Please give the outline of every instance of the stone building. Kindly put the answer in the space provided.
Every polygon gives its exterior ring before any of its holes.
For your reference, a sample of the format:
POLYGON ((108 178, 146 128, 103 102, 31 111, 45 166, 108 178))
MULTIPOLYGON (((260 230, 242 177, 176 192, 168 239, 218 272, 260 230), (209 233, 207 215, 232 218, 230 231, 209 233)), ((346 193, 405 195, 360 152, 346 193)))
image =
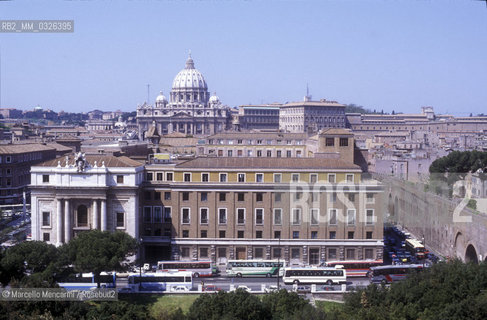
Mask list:
POLYGON ((231 122, 231 117, 229 108, 222 105, 217 95, 210 96, 207 84, 201 72, 195 69, 193 59, 189 56, 185 68, 178 73, 174 79, 171 91, 169 97, 169 102, 161 92, 157 98, 154 106, 147 103, 137 107, 137 123, 139 130, 139 138, 144 140, 145 134, 151 126, 155 125, 158 133, 162 135, 174 132, 178 132, 193 135, 213 134, 230 128, 231 122))

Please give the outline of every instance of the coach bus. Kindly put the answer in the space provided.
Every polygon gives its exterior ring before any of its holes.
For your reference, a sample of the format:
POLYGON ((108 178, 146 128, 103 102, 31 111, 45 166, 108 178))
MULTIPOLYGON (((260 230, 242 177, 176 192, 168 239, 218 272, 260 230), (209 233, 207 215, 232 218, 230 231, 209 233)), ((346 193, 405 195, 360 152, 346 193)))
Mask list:
POLYGON ((346 284, 347 280, 347 271, 343 269, 327 267, 320 267, 316 268, 312 267, 293 267, 289 268, 286 268, 284 273, 283 280, 284 284, 325 284, 329 285, 338 284, 346 284))
POLYGON ((226 270, 227 276, 232 277, 278 277, 276 276, 282 277, 283 273, 284 262, 276 260, 229 260, 227 263, 226 270))
POLYGON ((384 283, 382 284, 390 283, 402 280, 406 278, 410 274, 424 270, 423 269, 423 265, 419 264, 412 264, 408 265, 395 265, 379 266, 370 268, 368 275, 371 283, 384 283))
POLYGON ((169 291, 171 287, 178 287, 183 286, 190 290, 191 290, 193 285, 192 278, 192 272, 184 271, 175 271, 171 272, 163 272, 141 273, 143 274, 135 273, 128 275, 128 286, 133 292, 142 291, 169 291))
POLYGON ((348 277, 363 277, 367 276, 367 273, 371 267, 379 266, 383 264, 383 260, 347 260, 345 261, 328 261, 323 264, 327 267, 339 267, 343 269, 346 269, 348 277))
POLYGON ((419 240, 415 239, 406 239, 405 243, 406 245, 407 250, 418 259, 424 259, 425 257, 425 251, 426 251, 424 246, 419 240))
POLYGON ((185 271, 191 271, 194 278, 203 277, 207 277, 212 276, 213 272, 213 268, 211 261, 159 261, 157 265, 157 272, 185 271))
POLYGON ((116 274, 114 271, 113 273, 101 272, 99 278, 92 273, 86 273, 71 275, 57 282, 59 286, 68 290, 87 290, 97 288, 98 280, 100 280, 100 288, 116 288, 116 274))

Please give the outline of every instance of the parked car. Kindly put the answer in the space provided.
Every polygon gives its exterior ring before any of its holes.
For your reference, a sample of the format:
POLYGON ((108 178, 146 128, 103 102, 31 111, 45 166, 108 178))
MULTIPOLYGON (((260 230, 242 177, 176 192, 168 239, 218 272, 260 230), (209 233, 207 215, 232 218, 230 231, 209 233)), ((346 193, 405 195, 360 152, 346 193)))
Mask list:
POLYGON ((251 290, 248 286, 242 285, 240 285, 236 287, 231 291, 235 291, 240 289, 245 291, 250 292, 251 290))
POLYGON ((216 292, 221 290, 223 290, 215 285, 207 285, 202 288, 204 290, 202 291, 209 292, 216 292))
POLYGON ((183 286, 173 286, 170 291, 173 292, 187 292, 190 290, 187 287, 183 286))
POLYGON ((298 286, 296 290, 296 292, 301 293, 309 293, 311 292, 311 288, 308 286, 298 286))
POLYGON ((270 285, 270 286, 265 288, 264 291, 267 293, 277 292, 278 290, 278 289, 277 285, 270 285))

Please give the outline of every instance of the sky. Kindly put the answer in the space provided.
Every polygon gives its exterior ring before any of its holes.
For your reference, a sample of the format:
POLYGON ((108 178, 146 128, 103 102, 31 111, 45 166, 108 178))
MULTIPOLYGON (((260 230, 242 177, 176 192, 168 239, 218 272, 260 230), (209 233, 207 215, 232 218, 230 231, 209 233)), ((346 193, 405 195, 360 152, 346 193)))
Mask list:
POLYGON ((469 0, 312 0, 305 1, 211 0, 125 0, 17 1, 0 1, 0 20, 23 19, 74 20, 74 33, 0 33, 1 73, 1 106, 29 110, 36 106, 56 111, 83 112, 95 109, 131 111, 147 100, 147 85, 150 85, 149 103, 153 103, 160 90, 168 97, 175 76, 184 66, 190 49, 196 67, 204 76, 210 92, 216 92, 223 104, 233 107, 245 104, 302 101, 308 84, 313 100, 326 99, 388 112, 419 113, 421 106, 433 106, 436 113, 447 113, 461 116, 487 112, 487 7, 485 1, 469 0))

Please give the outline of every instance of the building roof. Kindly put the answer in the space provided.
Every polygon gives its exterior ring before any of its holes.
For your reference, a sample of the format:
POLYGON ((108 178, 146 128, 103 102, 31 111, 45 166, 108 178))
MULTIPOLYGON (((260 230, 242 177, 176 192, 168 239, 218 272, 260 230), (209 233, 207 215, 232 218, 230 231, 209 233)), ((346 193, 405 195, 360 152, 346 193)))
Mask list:
POLYGON ((260 139, 258 138, 265 139, 280 139, 278 138, 285 139, 305 139, 309 136, 305 133, 297 133, 275 132, 225 132, 223 133, 218 133, 207 137, 206 139, 260 139))
POLYGON ((51 150, 53 151, 57 150, 53 147, 48 146, 40 144, 35 143, 37 144, 31 143, 33 144, 26 144, 4 145, 0 145, 0 154, 19 154, 33 152, 43 151, 47 151, 51 150))
POLYGON ((344 107, 346 106, 335 101, 331 101, 323 100, 321 101, 309 101, 295 102, 287 103, 281 106, 282 107, 298 107, 302 106, 321 107, 325 106, 340 107, 344 107))
POLYGON ((58 143, 56 142, 50 142, 52 143, 48 143, 47 146, 52 147, 56 149, 56 151, 65 152, 71 152, 72 150, 72 148, 58 143))
POLYGON ((303 169, 340 169, 361 170, 358 165, 347 163, 338 159, 308 158, 260 158, 256 157, 244 158, 225 157, 217 158, 208 158, 204 157, 187 161, 176 166, 178 168, 198 168, 209 169, 213 168, 218 169, 259 169, 286 169, 290 170, 294 169, 298 170, 303 169))
MULTIPOLYGON (((97 162, 97 166, 101 166, 104 161, 106 167, 137 167, 142 166, 145 164, 131 159, 125 156, 118 157, 114 156, 99 155, 86 155, 86 160, 90 165, 94 165, 95 160, 97 162)), ((36 165, 36 166, 51 167, 57 167, 59 162, 62 167, 66 165, 66 157, 58 157, 58 158, 46 161, 36 165)), ((68 158, 68 164, 74 164, 75 160, 75 156, 71 154, 68 158)))
POLYGON ((341 128, 329 128, 327 129, 322 129, 324 130, 320 131, 320 134, 327 135, 352 135, 354 134, 350 131, 352 130, 341 128))

